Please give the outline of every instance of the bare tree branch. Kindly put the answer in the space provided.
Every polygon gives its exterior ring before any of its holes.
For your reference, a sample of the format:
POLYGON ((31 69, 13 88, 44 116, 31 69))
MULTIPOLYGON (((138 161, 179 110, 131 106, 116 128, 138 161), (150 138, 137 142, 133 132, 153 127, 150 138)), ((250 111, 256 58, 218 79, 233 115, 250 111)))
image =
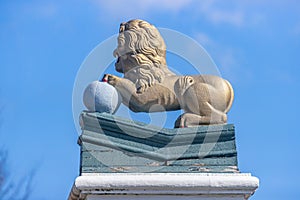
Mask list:
MULTIPOLYGON (((31 170, 27 175, 18 180, 13 180, 9 172, 9 168, 8 161, 8 155, 7 150, 4 149, 0 147, 0 196, 1 200, 29 200, 31 193, 32 195, 32 190, 33 178, 36 172, 36 169, 31 170)), ((0 105, 0 130, 3 122, 1 115, 3 112, 3 106, 0 105)))

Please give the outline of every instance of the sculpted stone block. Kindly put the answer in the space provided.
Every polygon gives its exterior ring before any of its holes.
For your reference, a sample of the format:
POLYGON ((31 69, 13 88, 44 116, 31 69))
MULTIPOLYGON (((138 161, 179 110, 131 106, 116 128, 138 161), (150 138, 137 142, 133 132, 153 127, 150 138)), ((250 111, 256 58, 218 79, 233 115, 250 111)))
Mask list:
POLYGON ((143 20, 132 20, 120 25, 118 40, 118 46, 114 52, 114 56, 118 58, 115 67, 116 71, 124 73, 123 78, 108 74, 104 76, 103 80, 115 87, 122 97, 123 103, 135 112, 156 112, 182 109, 186 112, 177 118, 175 123, 175 127, 186 127, 211 124, 222 124, 227 122, 227 113, 230 109, 234 98, 233 90, 229 82, 220 77, 210 75, 178 76, 168 69, 166 61, 166 46, 159 32, 154 26, 143 20))
POLYGON ((147 126, 147 124, 130 120, 107 113, 89 112, 83 111, 80 118, 82 131, 79 141, 81 147, 81 173, 105 173, 122 172, 132 173, 141 172, 145 173, 152 172, 158 172, 215 173, 239 173, 237 166, 237 155, 235 139, 235 129, 233 124, 201 126, 187 128, 169 129, 152 126, 147 126))

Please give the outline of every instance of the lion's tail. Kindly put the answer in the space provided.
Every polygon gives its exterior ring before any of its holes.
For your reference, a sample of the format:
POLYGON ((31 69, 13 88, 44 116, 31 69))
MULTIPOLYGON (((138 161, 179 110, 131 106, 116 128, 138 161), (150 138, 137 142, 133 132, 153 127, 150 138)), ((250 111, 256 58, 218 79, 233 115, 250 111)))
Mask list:
POLYGON ((234 97, 234 92, 232 87, 230 83, 228 82, 230 81, 225 80, 226 83, 228 87, 229 93, 228 95, 229 97, 227 104, 227 106, 224 112, 226 113, 229 112, 230 109, 233 103, 234 97))

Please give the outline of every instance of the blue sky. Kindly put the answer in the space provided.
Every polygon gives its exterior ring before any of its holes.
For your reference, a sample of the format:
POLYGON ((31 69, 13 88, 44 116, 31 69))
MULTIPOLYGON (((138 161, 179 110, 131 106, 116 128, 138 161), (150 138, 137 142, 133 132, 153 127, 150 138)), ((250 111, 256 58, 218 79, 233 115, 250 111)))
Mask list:
MULTIPOLYGON (((94 47, 109 37, 117 33, 120 22, 135 18, 144 19, 159 27, 169 28, 183 33, 199 42, 208 52, 215 62, 224 78, 229 79, 235 90, 235 100, 229 115, 229 122, 235 124, 237 137, 239 167, 242 172, 250 172, 261 180, 259 189, 251 199, 255 200, 272 199, 296 199, 299 195, 300 162, 298 153, 300 153, 298 120, 300 96, 299 92, 300 12, 300 3, 296 0, 274 1, 268 0, 236 1, 204 0, 200 1, 192 0, 178 1, 174 0, 116 1, 79 0, 69 1, 33 1, 8 1, 2 0, 0 4, 0 57, 1 61, 0 74, 0 105, 2 109, 0 133, 0 144, 9 151, 9 168, 13 179, 18 180, 31 170, 37 168, 31 200, 66 199, 74 180, 78 174, 79 162, 79 148, 76 143, 78 135, 72 117, 72 91, 77 72, 82 62, 94 47)), ((178 66, 176 70, 181 71, 183 66, 178 66)))

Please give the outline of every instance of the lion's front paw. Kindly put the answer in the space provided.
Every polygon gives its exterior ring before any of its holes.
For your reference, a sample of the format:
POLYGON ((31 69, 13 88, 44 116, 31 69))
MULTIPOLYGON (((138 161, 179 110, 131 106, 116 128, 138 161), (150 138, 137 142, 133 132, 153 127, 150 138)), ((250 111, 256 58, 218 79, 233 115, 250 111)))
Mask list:
POLYGON ((109 84, 113 86, 115 86, 119 79, 119 77, 109 74, 105 74, 102 80, 103 82, 107 82, 109 84))

